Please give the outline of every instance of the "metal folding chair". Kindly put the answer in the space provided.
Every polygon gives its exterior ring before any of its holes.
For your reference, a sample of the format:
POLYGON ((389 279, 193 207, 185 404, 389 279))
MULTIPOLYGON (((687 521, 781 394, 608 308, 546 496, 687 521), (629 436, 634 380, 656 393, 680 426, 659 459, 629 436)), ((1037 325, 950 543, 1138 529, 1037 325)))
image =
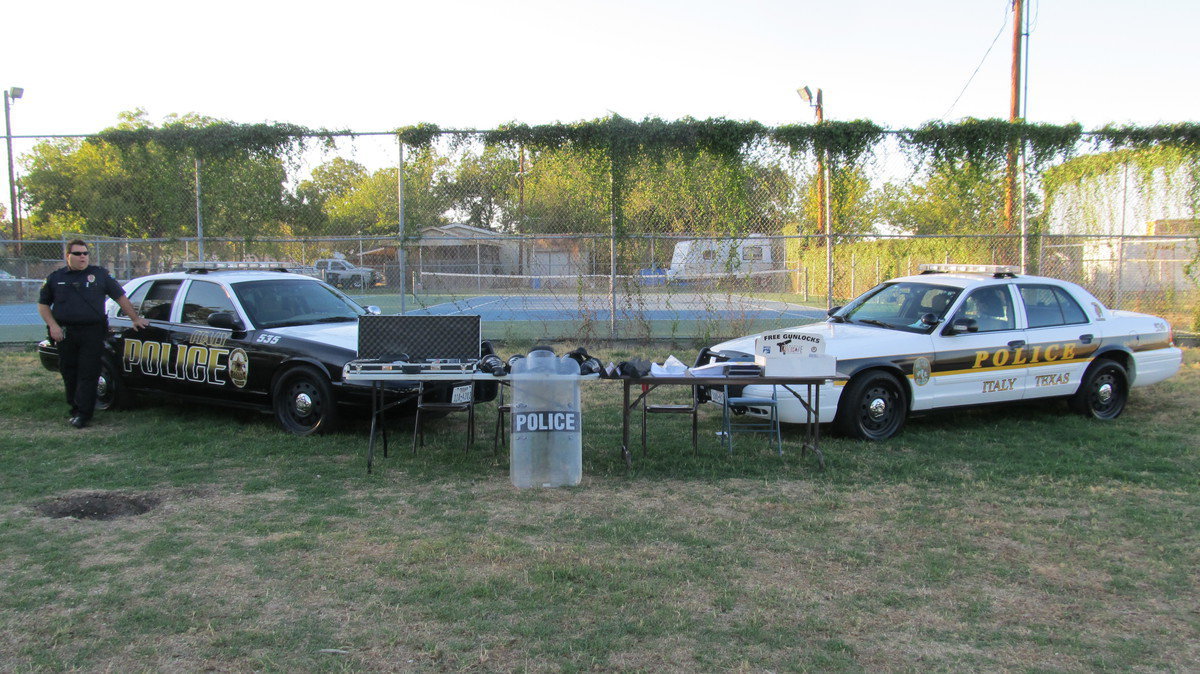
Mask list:
POLYGON ((423 413, 433 413, 439 417, 454 412, 466 411, 468 415, 468 426, 464 451, 468 451, 474 443, 475 435, 475 418, 474 389, 473 385, 471 400, 459 403, 449 402, 427 402, 424 396, 433 391, 444 390, 446 386, 431 385, 426 382, 420 382, 417 400, 417 407, 414 421, 413 442, 413 452, 417 451, 418 446, 424 446, 424 429, 422 421, 423 413))
POLYGON ((778 395, 775 386, 771 386, 771 397, 738 395, 730 396, 730 387, 726 386, 724 390, 724 402, 722 412, 723 436, 729 452, 733 452, 733 434, 738 433, 769 433, 780 455, 782 455, 782 442, 778 411, 778 395), (752 411, 767 415, 765 418, 748 413, 752 411))
POLYGON ((691 387, 691 404, 649 404, 649 394, 647 385, 643 385, 643 397, 641 401, 642 415, 641 436, 643 457, 646 453, 647 443, 647 415, 652 414, 689 414, 691 418, 691 438, 693 453, 697 452, 698 418, 698 398, 695 387, 691 387))
POLYGON ((493 445, 493 454, 498 453, 498 446, 507 446, 507 435, 506 418, 511 412, 511 404, 505 402, 504 397, 505 388, 508 386, 508 382, 499 382, 499 387, 497 395, 496 418, 494 430, 493 445))

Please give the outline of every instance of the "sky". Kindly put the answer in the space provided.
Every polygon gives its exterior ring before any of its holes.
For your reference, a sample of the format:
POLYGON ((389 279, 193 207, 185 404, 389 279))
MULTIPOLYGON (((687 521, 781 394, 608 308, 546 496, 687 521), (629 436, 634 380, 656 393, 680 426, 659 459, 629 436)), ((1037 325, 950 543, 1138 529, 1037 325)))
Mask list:
MULTIPOLYGON (((155 123, 170 114, 191 112, 239 123, 286 122, 312 127, 371 133, 428 121, 446 129, 487 129, 512 120, 530 124, 587 120, 606 116, 754 120, 770 125, 812 122, 812 111, 795 92, 802 85, 823 89, 826 120, 870 119, 888 128, 913 127, 935 119, 1008 118, 1012 31, 1011 0, 741 0, 604 0, 471 0, 284 2, 211 0, 207 3, 133 0, 40 2, 23 0, 4 9, 0 88, 24 87, 24 95, 12 108, 13 135, 87 134, 112 126, 121 111, 143 108, 155 123)), ((1191 0, 1026 0, 1030 23, 1027 113, 1030 122, 1080 122, 1088 130, 1111 122, 1143 124, 1197 120, 1200 104, 1194 73, 1200 62, 1200 2, 1191 0)))

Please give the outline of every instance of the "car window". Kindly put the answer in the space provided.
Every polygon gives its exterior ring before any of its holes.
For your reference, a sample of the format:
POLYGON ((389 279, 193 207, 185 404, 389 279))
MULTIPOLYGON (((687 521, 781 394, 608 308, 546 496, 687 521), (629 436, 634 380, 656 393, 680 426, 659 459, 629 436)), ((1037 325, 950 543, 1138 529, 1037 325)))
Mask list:
POLYGON ((859 297, 837 313, 837 317, 848 322, 860 322, 887 328, 926 333, 933 329, 933 325, 925 322, 926 314, 932 314, 937 321, 943 320, 947 310, 954 302, 961 291, 957 288, 921 283, 889 283, 877 287, 859 297))
POLYGON ((1003 331, 1015 329, 1015 314, 1010 292, 1006 286, 995 286, 977 289, 968 296, 955 317, 955 321, 964 318, 974 320, 979 332, 1003 331))
POLYGON ((356 321, 358 316, 364 314, 366 310, 340 293, 317 281, 290 278, 274 280, 248 281, 235 284, 233 289, 251 322, 258 328, 281 327, 291 325, 356 321))
POLYGON ((193 281, 190 285, 186 294, 184 302, 182 322, 186 324, 202 325, 207 326, 208 317, 213 313, 222 312, 237 314, 232 301, 228 296, 223 287, 218 284, 206 281, 193 281))
POLYGON ((1062 288, 1045 285, 1020 285, 1019 289, 1026 313, 1029 327, 1032 328, 1084 323, 1088 322, 1086 314, 1075 299, 1062 288))
POLYGON ((169 321, 175 296, 181 284, 181 280, 160 280, 152 284, 141 303, 139 311, 142 316, 150 320, 169 321))
MULTIPOLYGON (((136 287, 133 291, 128 294, 128 299, 133 306, 140 306, 152 284, 148 282, 145 282, 136 287)), ((118 308, 116 316, 123 317, 128 316, 122 308, 118 308)))

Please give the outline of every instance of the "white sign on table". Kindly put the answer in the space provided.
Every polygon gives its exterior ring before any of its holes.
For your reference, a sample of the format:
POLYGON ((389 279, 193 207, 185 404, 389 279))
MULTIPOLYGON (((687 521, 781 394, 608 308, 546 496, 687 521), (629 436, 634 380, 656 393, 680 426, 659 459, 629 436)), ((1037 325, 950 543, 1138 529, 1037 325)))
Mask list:
POLYGON ((825 341, 822 336, 813 334, 781 331, 761 335, 755 339, 755 362, 763 367, 765 376, 831 376, 836 374, 836 357, 825 354, 825 341))

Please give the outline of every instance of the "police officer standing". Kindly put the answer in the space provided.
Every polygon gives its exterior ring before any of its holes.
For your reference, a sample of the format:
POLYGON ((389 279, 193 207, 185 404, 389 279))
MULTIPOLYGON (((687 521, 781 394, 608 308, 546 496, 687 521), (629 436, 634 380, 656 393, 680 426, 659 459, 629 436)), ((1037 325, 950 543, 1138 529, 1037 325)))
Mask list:
POLYGON ((77 428, 83 428, 90 422, 95 406, 101 362, 108 325, 104 305, 106 295, 116 301, 138 331, 150 323, 139 316, 121 287, 105 268, 90 264, 88 243, 76 238, 67 245, 66 266, 53 271, 47 278, 40 291, 38 312, 48 327, 50 339, 56 344, 59 358, 59 369, 64 383, 67 402, 70 406, 70 424, 77 428))

